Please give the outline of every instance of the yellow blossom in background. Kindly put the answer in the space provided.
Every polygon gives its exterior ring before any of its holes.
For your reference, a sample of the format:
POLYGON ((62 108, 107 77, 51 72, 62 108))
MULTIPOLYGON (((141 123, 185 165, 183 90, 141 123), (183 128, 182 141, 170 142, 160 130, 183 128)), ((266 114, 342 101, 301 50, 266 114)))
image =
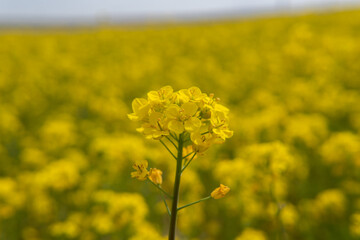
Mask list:
POLYGON ((323 191, 318 194, 314 202, 313 209, 313 211, 316 217, 325 219, 330 217, 341 218, 345 212, 346 208, 346 198, 344 194, 341 190, 337 189, 330 189, 323 191))
POLYGON ((350 232, 355 236, 360 236, 360 213, 354 213, 351 217, 350 228, 350 232))
POLYGON ((230 190, 230 188, 222 184, 219 185, 221 186, 212 191, 211 196, 212 198, 217 199, 223 198, 230 190))
POLYGON ((260 230, 258 230, 251 228, 247 228, 235 239, 238 240, 267 240, 267 238, 265 234, 260 230))

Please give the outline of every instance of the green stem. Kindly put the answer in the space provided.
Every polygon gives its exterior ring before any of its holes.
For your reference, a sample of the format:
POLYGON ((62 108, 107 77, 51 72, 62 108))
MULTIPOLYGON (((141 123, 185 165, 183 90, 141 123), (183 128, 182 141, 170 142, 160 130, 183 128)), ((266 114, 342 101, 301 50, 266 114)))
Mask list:
POLYGON ((188 154, 183 157, 184 160, 186 158, 195 152, 192 152, 188 154))
POLYGON ((161 188, 161 186, 156 184, 149 179, 146 179, 150 182, 157 188, 162 192, 168 197, 171 199, 172 199, 172 196, 165 191, 165 190, 161 188))
POLYGON ((175 135, 171 132, 169 132, 170 136, 174 138, 175 141, 176 139, 177 143, 179 139, 175 136, 177 135, 175 135))
POLYGON ((183 151, 182 153, 183 147, 183 143, 182 134, 179 135, 178 146, 178 151, 177 162, 175 179, 174 188, 173 198, 171 214, 171 218, 169 232, 169 240, 175 240, 176 225, 177 215, 177 207, 179 198, 179 194, 181 175, 182 165, 183 151))
POLYGON ((168 141, 172 143, 175 148, 177 149, 177 145, 167 136, 165 136, 168 140, 168 141))
POLYGON ((177 211, 181 210, 182 209, 198 203, 209 199, 211 198, 211 196, 207 196, 209 197, 206 197, 197 201, 187 204, 177 209, 177 211))
POLYGON ((190 160, 189 160, 181 170, 181 173, 184 171, 194 158, 196 154, 196 151, 190 160))
POLYGON ((166 145, 162 140, 159 140, 163 146, 167 149, 170 154, 177 160, 177 158, 166 145))
POLYGON ((163 201, 165 205, 169 216, 171 217, 171 213, 165 198, 162 197, 163 201))

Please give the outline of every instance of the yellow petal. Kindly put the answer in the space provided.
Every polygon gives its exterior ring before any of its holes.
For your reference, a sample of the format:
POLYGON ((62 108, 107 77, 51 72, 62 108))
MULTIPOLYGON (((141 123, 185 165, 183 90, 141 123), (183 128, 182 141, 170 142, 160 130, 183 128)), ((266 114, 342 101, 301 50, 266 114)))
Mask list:
POLYGON ((154 126, 157 127, 158 127, 158 122, 160 122, 162 118, 162 116, 163 114, 159 112, 152 112, 149 117, 149 123, 154 126))
POLYGON ((224 106, 220 104, 216 104, 215 106, 215 110, 218 111, 226 113, 230 112, 229 111, 229 109, 224 106))
POLYGON ((201 120, 199 120, 199 119, 195 117, 191 117, 191 118, 186 121, 185 120, 184 126, 186 130, 186 131, 191 132, 198 131, 201 126, 201 120))
POLYGON ((130 113, 132 114, 127 114, 128 118, 133 121, 135 121, 139 120, 139 117, 134 113, 130 113))
POLYGON ((152 102, 158 102, 160 101, 160 97, 158 92, 156 91, 150 91, 149 93, 148 91, 147 97, 148 95, 148 100, 152 102))
POLYGON ((171 120, 168 125, 168 129, 171 131, 176 132, 174 133, 180 134, 184 131, 184 127, 182 122, 175 120, 171 120))
POLYGON ((210 120, 212 125, 216 127, 225 123, 228 121, 227 117, 224 112, 218 111, 212 111, 211 115, 211 119, 210 120))
POLYGON ((194 116, 198 109, 198 107, 196 103, 188 102, 186 103, 185 103, 180 107, 184 110, 184 114, 188 116, 194 116))
POLYGON ((138 113, 139 109, 144 106, 148 104, 148 101, 146 99, 142 98, 135 98, 132 103, 132 108, 134 113, 138 113))
POLYGON ((160 90, 160 94, 164 97, 162 98, 167 98, 171 97, 171 96, 173 92, 173 88, 170 86, 164 86, 166 87, 162 87, 160 90))
POLYGON ((127 116, 132 120, 137 121, 137 120, 141 120, 147 116, 150 108, 150 106, 147 100, 143 98, 135 98, 132 103, 132 106, 134 113, 127 116))
POLYGON ((224 134, 225 134, 226 138, 231 138, 233 135, 233 131, 229 130, 223 130, 224 134))
POLYGON ((200 100, 203 96, 202 92, 201 91, 198 87, 190 87, 188 90, 194 100, 200 100))
POLYGON ((178 93, 179 99, 181 102, 188 102, 190 99, 190 94, 188 90, 189 89, 182 89, 181 91, 180 89, 178 93))
POLYGON ((177 119, 180 115, 180 109, 181 111, 180 107, 174 104, 172 105, 170 105, 166 111, 166 116, 171 119, 177 119))
POLYGON ((190 135, 191 141, 196 144, 199 145, 201 143, 202 143, 201 137, 201 133, 198 131, 194 131, 196 132, 192 132, 190 135))

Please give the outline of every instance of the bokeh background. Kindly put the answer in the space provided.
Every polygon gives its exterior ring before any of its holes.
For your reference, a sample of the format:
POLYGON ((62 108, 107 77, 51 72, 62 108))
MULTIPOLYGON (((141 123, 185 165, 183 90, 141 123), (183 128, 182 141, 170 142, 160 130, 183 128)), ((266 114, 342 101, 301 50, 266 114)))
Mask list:
POLYGON ((166 239, 169 220, 159 192, 148 183, 130 179, 132 161, 147 159, 150 166, 163 169, 163 188, 170 192, 173 184, 175 163, 159 142, 146 139, 135 131, 136 125, 127 119, 132 99, 145 96, 148 91, 170 84, 175 90, 197 86, 205 93, 214 93, 230 110, 230 123, 235 135, 223 144, 214 147, 195 160, 183 175, 181 185, 181 206, 206 196, 222 182, 232 190, 224 199, 207 201, 181 211, 178 220, 178 239, 241 240, 356 240, 360 235, 360 8, 346 6, 344 1, 318 1, 311 5, 294 1, 254 1, 248 4, 231 1, 200 3, 141 2, 81 1, 18 1, 0 0, 0 240, 69 240, 166 239))

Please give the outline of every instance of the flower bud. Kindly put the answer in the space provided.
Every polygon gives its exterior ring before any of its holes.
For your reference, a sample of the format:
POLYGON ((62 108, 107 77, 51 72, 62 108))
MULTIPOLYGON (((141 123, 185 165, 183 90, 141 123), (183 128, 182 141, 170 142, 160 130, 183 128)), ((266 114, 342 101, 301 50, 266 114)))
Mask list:
POLYGON ((217 188, 211 193, 211 197, 215 199, 219 199, 224 197, 230 190, 230 188, 222 184, 219 185, 221 186, 217 188))
POLYGON ((162 183, 162 171, 158 169, 155 168, 151 168, 149 172, 149 174, 148 178, 154 183, 158 185, 161 185, 162 183))

